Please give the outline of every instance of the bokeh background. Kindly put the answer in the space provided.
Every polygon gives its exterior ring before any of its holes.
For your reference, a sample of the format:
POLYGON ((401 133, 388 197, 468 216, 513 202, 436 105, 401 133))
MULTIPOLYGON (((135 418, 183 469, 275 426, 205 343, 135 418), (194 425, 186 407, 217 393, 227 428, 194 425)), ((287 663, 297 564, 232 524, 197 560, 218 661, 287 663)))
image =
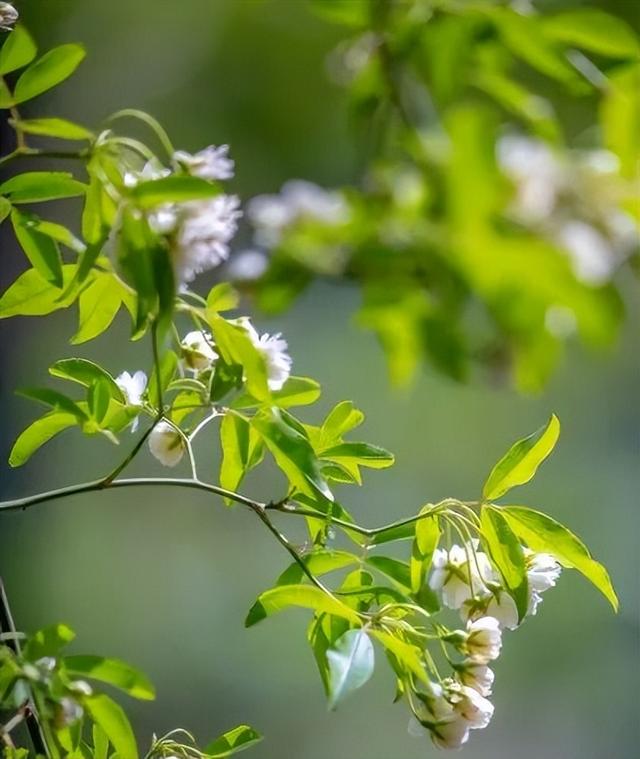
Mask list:
MULTIPOLYGON (((576 529, 611 570, 622 604, 618 617, 586 582, 570 571, 546 597, 540 614, 507 638, 497 670, 495 719, 490 729, 474 734, 464 756, 472 759, 632 759, 640 742, 637 692, 640 679, 639 606, 640 471, 638 464, 640 345, 636 327, 640 301, 629 282, 629 318, 617 346, 605 355, 571 354, 542 397, 528 398, 482 380, 463 387, 425 371, 411 390, 400 393, 389 388, 383 355, 373 339, 349 321, 357 294, 344 287, 314 286, 286 316, 258 324, 286 334, 298 374, 314 376, 324 385, 322 411, 344 398, 352 398, 368 414, 363 436, 394 451, 398 463, 390 472, 369 474, 363 488, 349 493, 348 505, 363 523, 374 525, 413 513, 422 503, 449 495, 473 498, 492 463, 512 440, 539 426, 553 409, 563 421, 561 445, 533 483, 518 493, 519 502, 540 507, 576 529)), ((415 759, 436 754, 431 744, 408 737, 406 709, 391 704, 393 685, 383 666, 370 684, 333 714, 328 714, 313 660, 305 641, 305 613, 290 612, 245 632, 242 619, 255 597, 287 565, 287 558, 251 515, 192 492, 135 489, 73 498, 0 517, 0 566, 19 626, 30 631, 53 621, 65 621, 79 632, 75 650, 121 656, 149 672, 159 691, 156 702, 130 704, 140 740, 181 725, 204 741, 242 721, 257 727, 267 739, 250 754, 258 759, 415 759)), ((176 144, 187 149, 229 142, 238 167, 233 189, 243 197, 276 190, 289 177, 304 177, 329 186, 355 181, 360 168, 357 138, 350 134, 344 94, 326 75, 326 57, 343 32, 313 15, 304 0, 23 0, 18 6, 43 49, 65 41, 84 41, 90 54, 72 81, 40 101, 38 115, 66 116, 94 126, 113 110, 132 105, 152 112, 167 126, 176 144)), ((74 330, 74 314, 62 312, 47 319, 14 319, 0 324, 2 354, 0 452, 4 462, 17 433, 34 417, 33 405, 13 395, 16 386, 45 382, 47 365, 64 356, 99 357, 115 373, 149 366, 144 346, 130 344, 124 319, 108 334, 80 351, 66 342, 74 330)), ((100 475, 122 455, 105 441, 88 442, 72 431, 51 444, 20 471, 0 470, 0 496, 6 499, 100 475)), ((0 279, 3 289, 24 261, 4 228, 0 279)), ((281 479, 268 470, 245 488, 265 499, 281 495, 281 479)), ((596 3, 639 25, 635 0, 596 3)), ((202 453, 201 467, 214 475, 217 452, 214 444, 202 453)), ((161 473, 146 452, 131 473, 161 473)))

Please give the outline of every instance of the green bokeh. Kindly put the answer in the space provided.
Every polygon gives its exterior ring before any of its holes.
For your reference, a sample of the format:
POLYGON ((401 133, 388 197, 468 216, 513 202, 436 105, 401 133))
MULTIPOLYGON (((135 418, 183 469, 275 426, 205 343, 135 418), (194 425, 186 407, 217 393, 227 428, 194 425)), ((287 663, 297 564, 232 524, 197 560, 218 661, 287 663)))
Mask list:
MULTIPOLYGON (((363 523, 375 525, 414 512, 423 502, 449 495, 474 497, 488 468, 514 438, 530 432, 554 410, 564 423, 560 447, 533 484, 517 493, 518 502, 538 506, 572 526, 610 568, 623 605, 617 618, 592 588, 570 572, 545 599, 540 614, 507 640, 496 669, 495 719, 490 729, 474 734, 464 756, 475 759, 632 759, 640 739, 637 711, 638 655, 638 485, 639 376, 636 297, 624 336, 613 352, 597 357, 574 353, 541 398, 529 399, 481 380, 460 387, 426 372, 408 394, 390 391, 383 356, 373 340, 349 323, 356 295, 345 288, 317 286, 269 329, 281 329, 289 340, 296 373, 315 377, 323 384, 323 409, 343 398, 352 398, 368 415, 364 436, 396 452, 398 463, 390 472, 370 472, 362 489, 349 493, 349 505, 363 523)), ((270 584, 288 560, 251 514, 225 508, 201 494, 152 490, 84 496, 1 517, 0 564, 20 626, 29 629, 60 619, 79 631, 78 650, 118 655, 147 670, 159 689, 156 703, 131 706, 141 740, 180 724, 204 740, 242 721, 266 733, 267 740, 250 754, 258 759, 411 759, 436 754, 429 744, 408 738, 406 709, 391 705, 393 686, 383 667, 370 684, 334 714, 328 714, 304 633, 304 614, 291 612, 245 632, 241 623, 256 594, 270 584)), ((67 116, 92 124, 119 107, 136 106, 158 115, 181 147, 192 150, 210 143, 230 142, 238 169, 234 189, 243 196, 276 189, 287 177, 303 177, 334 186, 356 177, 361 156, 349 133, 344 96, 326 77, 325 57, 342 33, 311 15, 304 0, 134 0, 25 0, 20 6, 43 49, 61 41, 82 40, 90 50, 86 65, 57 95, 42 99, 39 114, 67 116)), ((128 343, 125 323, 81 352, 65 343, 74 330, 73 315, 62 313, 46 319, 0 321, 3 461, 17 432, 32 418, 33 406, 12 396, 14 387, 43 380, 48 365, 63 355, 101 356, 114 373, 149 363, 145 347, 128 343)), ((2 470, 0 489, 6 498, 99 475, 123 454, 105 442, 83 440, 73 432, 54 442, 21 471, 2 470)), ((268 472, 248 483, 247 490, 267 498, 281 495, 279 475, 268 472)), ((215 445, 202 452, 201 467, 214 472, 215 445)), ((131 472, 160 472, 146 454, 131 472)), ((4 237, 3 258, 18 254, 4 237)), ((3 263, 2 287, 10 276, 3 263)))

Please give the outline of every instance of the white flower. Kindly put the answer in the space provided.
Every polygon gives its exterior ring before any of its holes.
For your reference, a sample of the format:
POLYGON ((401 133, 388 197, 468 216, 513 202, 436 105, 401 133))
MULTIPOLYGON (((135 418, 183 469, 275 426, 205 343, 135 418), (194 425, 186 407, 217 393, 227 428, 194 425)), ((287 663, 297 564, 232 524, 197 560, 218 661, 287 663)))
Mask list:
POLYGON ((149 449, 153 456, 164 465, 171 467, 176 466, 183 457, 185 449, 184 442, 182 437, 175 427, 165 421, 160 421, 154 428, 149 438, 149 449))
POLYGON ((485 664, 478 663, 472 660, 465 660, 460 666, 458 673, 458 678, 462 684, 475 690, 482 696, 487 697, 491 694, 495 676, 494 672, 485 664))
POLYGON ((249 249, 234 253, 228 264, 226 271, 227 271, 229 279, 236 281, 252 281, 261 277, 265 272, 268 266, 268 259, 265 253, 259 250, 253 249, 249 249))
POLYGON ((467 726, 471 729, 483 729, 489 724, 494 712, 494 705, 473 688, 453 682, 448 688, 447 693, 448 697, 454 708, 455 712, 467 722, 467 726))
POLYGON ((189 368, 198 371, 207 370, 218 357, 218 355, 211 346, 212 342, 212 338, 210 334, 198 330, 187 333, 181 343, 183 357, 189 368))
POLYGON ((196 201, 180 204, 180 219, 172 250, 177 276, 182 283, 192 281, 197 274, 215 267, 228 258, 229 250, 228 244, 237 231, 237 220, 242 214, 237 196, 223 194, 208 200, 196 201))
POLYGON ((470 727, 467 721, 463 717, 459 717, 433 727, 431 731, 431 738, 434 745, 440 749, 460 749, 468 740, 470 727))
POLYGON ((617 258, 609 240, 593 226, 583 221, 577 220, 571 220, 563 224, 557 234, 558 241, 568 253, 576 278, 586 284, 597 286, 606 283, 610 278, 618 263, 617 258))
POLYGON ((540 553, 533 553, 526 556, 527 568, 527 575, 530 589, 535 591, 541 593, 556 585, 556 583, 561 573, 561 568, 559 564, 550 554, 540 553))
POLYGON ((179 215, 177 206, 173 204, 162 204, 148 214, 148 222, 152 230, 158 234, 165 235, 169 234, 176 229, 179 219, 179 215))
POLYGON ((234 161, 228 157, 229 145, 223 145, 218 147, 211 145, 195 154, 191 154, 185 151, 176 151, 173 156, 175 161, 185 167, 191 175, 210 180, 224 180, 232 178, 234 174, 234 161))
POLYGON ((154 159, 146 162, 140 171, 129 170, 124 172, 123 179, 124 185, 129 188, 133 188, 141 181, 148 181, 163 178, 171 174, 171 170, 165 167, 158 161, 154 159))
POLYGON ((132 375, 126 371, 122 372, 116 379, 116 383, 122 392, 128 405, 135 406, 142 406, 142 397, 147 386, 147 376, 144 371, 138 370, 132 375))
POLYGON ((485 615, 496 619, 499 623, 501 627, 513 630, 517 628, 519 624, 519 617, 517 608, 514 599, 503 589, 499 589, 491 598, 486 608, 485 615))
POLYGON ((288 348, 287 341, 278 333, 273 335, 265 334, 259 335, 247 317, 242 317, 236 322, 245 329, 253 344, 262 355, 265 361, 267 372, 269 390, 275 391, 280 390, 290 376, 292 360, 287 352, 288 348))
POLYGON ((493 570, 486 554, 477 551, 474 543, 467 544, 466 548, 453 544, 448 552, 446 549, 435 549, 433 560, 433 571, 429 580, 429 585, 433 591, 442 592, 442 600, 444 605, 452 609, 459 609, 467 601, 477 595, 483 595, 487 593, 486 583, 493 579, 493 570))
POLYGON ((466 649, 470 657, 474 662, 483 663, 497 659, 500 653, 502 642, 502 636, 498 620, 494 617, 486 616, 474 621, 470 621, 467 625, 467 630, 466 649))
POLYGON ((73 699, 66 696, 60 699, 59 704, 60 712, 59 717, 64 726, 68 726, 77 722, 83 715, 83 708, 73 699))
POLYGON ((5 2, 0 2, 0 29, 7 31, 11 31, 11 26, 18 20, 19 14, 15 7, 11 3, 5 2))

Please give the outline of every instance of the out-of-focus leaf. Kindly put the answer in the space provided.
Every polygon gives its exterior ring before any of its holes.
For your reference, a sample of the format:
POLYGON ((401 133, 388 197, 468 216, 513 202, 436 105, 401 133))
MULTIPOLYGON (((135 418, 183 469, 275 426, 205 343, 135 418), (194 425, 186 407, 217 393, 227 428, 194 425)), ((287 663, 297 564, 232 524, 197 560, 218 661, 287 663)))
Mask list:
POLYGON ((224 282, 215 285, 210 291, 207 297, 207 308, 216 313, 234 309, 239 305, 240 296, 238 292, 230 283, 224 282))
POLYGON ((629 25, 620 18, 597 8, 576 8, 558 13, 542 19, 543 27, 547 35, 563 43, 576 46, 601 55, 617 58, 637 58, 640 54, 640 46, 638 38, 629 25))
POLYGON ((516 442, 496 465, 491 472, 483 488, 483 499, 490 500, 498 498, 514 487, 525 483, 531 480, 535 474, 539 466, 552 451, 558 439, 560 431, 560 424, 557 416, 553 415, 548 423, 531 435, 516 442))
POLYGON ((77 141, 92 140, 94 137, 93 133, 85 127, 65 119, 55 117, 24 120, 14 122, 14 126, 18 128, 25 133, 37 135, 77 141))
POLYGON ((631 179, 636 175, 638 159, 640 152, 640 65, 634 64, 618 68, 609 74, 609 83, 603 98, 601 108, 601 119, 605 146, 619 158, 621 173, 625 178, 631 179))
POLYGON ((86 185, 74 178, 72 174, 65 172, 32 171, 19 174, 7 180, 0 185, 0 194, 5 195, 13 203, 32 203, 81 196, 86 192, 86 185))
POLYGON ((28 639, 23 651, 25 658, 31 661, 36 661, 44 657, 53 656, 57 656, 62 649, 74 640, 75 634, 71 628, 64 624, 55 624, 42 629, 37 632, 28 639))
MULTIPOLYGON (((319 398, 321 391, 319 383, 309 378, 301 377, 290 377, 279 391, 272 391, 270 403, 281 408, 286 408, 301 405, 307 405, 315 402, 319 398)), ((259 401, 248 394, 243 394, 233 400, 231 406, 238 409, 244 408, 248 408, 259 405, 259 401)))
POLYGON ((165 203, 182 202, 213 197, 220 194, 219 186, 198 177, 184 176, 169 176, 162 178, 138 183, 131 191, 132 196, 138 204, 146 208, 165 203))
POLYGON ((81 45, 73 44, 64 44, 49 51, 30 65, 21 75, 16 84, 14 92, 14 99, 16 103, 21 103, 31 99, 61 83, 73 73, 85 56, 85 50, 81 45))

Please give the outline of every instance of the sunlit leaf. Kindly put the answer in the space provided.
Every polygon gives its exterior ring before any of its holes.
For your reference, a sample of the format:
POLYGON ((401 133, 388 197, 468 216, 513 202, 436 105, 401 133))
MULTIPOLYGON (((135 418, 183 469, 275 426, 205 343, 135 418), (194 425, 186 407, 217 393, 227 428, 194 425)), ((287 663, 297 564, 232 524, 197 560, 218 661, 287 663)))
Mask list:
POLYGON ((17 25, 11 33, 7 35, 0 51, 0 77, 27 65, 34 59, 37 53, 37 49, 34 41, 29 33, 23 25, 17 25))
POLYGON ((14 209, 11 215, 14 232, 24 252, 34 268, 46 281, 58 288, 62 288, 63 280, 62 258, 57 243, 48 236, 44 235, 35 228, 30 226, 28 219, 14 209))
POLYGON ((65 172, 32 171, 19 174, 0 184, 0 194, 7 196, 12 203, 32 203, 81 196, 86 192, 86 185, 74 178, 72 174, 65 172))
POLYGON ((142 206, 147 208, 164 203, 183 202, 213 197, 220 194, 220 187, 199 177, 183 176, 170 176, 162 178, 138 183, 131 191, 132 198, 142 206))
POLYGON ((506 519, 514 533, 534 551, 551 554, 562 566, 577 569, 607 598, 616 611, 619 603, 607 570, 598 562, 592 558, 588 550, 581 540, 565 527, 547 515, 526 507, 511 506, 500 508, 500 512, 506 519))
POLYGON ((512 488, 530 481, 535 474, 539 466, 552 451, 558 439, 560 431, 560 422, 553 414, 548 424, 529 436, 516 442, 496 465, 491 472, 483 488, 483 497, 487 500, 499 498, 512 488))
POLYGON ((552 38, 565 43, 576 46, 601 55, 622 58, 637 58, 640 54, 640 46, 638 38, 630 26, 620 18, 597 8, 577 8, 556 13, 542 20, 545 32, 552 38))
POLYGON ((30 424, 19 436, 14 444, 9 456, 9 464, 13 467, 22 466, 39 448, 61 432, 78 424, 78 418, 72 414, 60 412, 52 412, 30 424))
POLYGON ((428 678, 423 663, 420 649, 416 646, 408 643, 393 635, 379 630, 372 630, 371 635, 377 639, 387 650, 391 652, 402 665, 410 672, 423 682, 427 682, 428 678))
POLYGON ((285 585, 268 590, 261 594, 249 612, 245 622, 245 627, 251 627, 264 619, 289 607, 300 607, 328 613, 344 618, 354 623, 358 623, 358 616, 354 611, 334 597, 313 586, 301 585, 285 585))
POLYGON ((16 121, 13 125, 25 133, 76 141, 91 140, 95 137, 92 132, 83 126, 65 119, 51 117, 53 118, 41 118, 16 121))
POLYGON ((87 421, 87 416, 75 402, 63 394, 51 388, 22 388, 16 392, 22 396, 39 402, 43 404, 51 407, 56 411, 74 415, 79 421, 87 421))
POLYGON ((71 340, 71 344, 81 344, 97 337, 109 328, 122 304, 122 287, 111 273, 97 273, 90 285, 83 290, 79 297, 79 319, 78 330, 71 340))
POLYGON ((138 759, 138 752, 135 737, 127 716, 121 706, 103 693, 84 698, 84 703, 93 721, 98 724, 108 737, 121 759, 138 759))
POLYGON ((109 386, 111 396, 123 403, 125 400, 121 390, 110 373, 96 363, 84 358, 70 358, 57 361, 49 368, 49 372, 52 376, 73 381, 78 383, 84 387, 88 387, 98 381, 106 381, 109 386))
POLYGON ((205 755, 214 759, 230 756, 253 746, 262 740, 262 736, 254 729, 246 725, 241 725, 229 731, 228 731, 205 747, 204 752, 205 755))
POLYGON ((65 44, 51 50, 30 65, 20 76, 15 86, 14 95, 15 102, 19 103, 29 100, 61 83, 73 73, 85 56, 85 50, 81 45, 73 44, 65 44))
POLYGON ((145 674, 128 664, 118 659, 89 655, 75 655, 63 658, 65 669, 73 676, 85 677, 106 683, 122 690, 134 698, 145 700, 151 700, 155 698, 155 689, 145 674))
POLYGON ((57 656, 61 650, 74 640, 75 634, 73 630, 65 624, 55 624, 42 629, 30 636, 23 651, 25 658, 31 661, 36 661, 44 657, 53 656, 57 656))

